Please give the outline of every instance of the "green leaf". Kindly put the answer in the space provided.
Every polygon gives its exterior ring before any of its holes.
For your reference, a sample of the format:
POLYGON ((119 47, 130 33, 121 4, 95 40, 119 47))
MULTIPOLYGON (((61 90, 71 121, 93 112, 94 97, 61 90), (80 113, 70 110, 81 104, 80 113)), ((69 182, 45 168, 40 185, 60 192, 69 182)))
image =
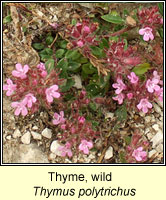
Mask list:
POLYGON ((6 16, 3 20, 3 24, 8 23, 12 21, 11 15, 6 16))
POLYGON ((68 64, 68 71, 76 71, 81 65, 82 64, 72 61, 71 60, 68 64))
POLYGON ((125 153, 121 151, 119 154, 119 156, 121 163, 127 163, 126 159, 125 158, 125 153))
POLYGON ((65 49, 66 49, 67 45, 68 42, 66 40, 62 40, 61 42, 60 40, 59 47, 65 49))
POLYGON ((126 145, 129 145, 131 142, 131 137, 129 136, 125 136, 124 138, 126 145))
POLYGON ((92 111, 96 111, 97 109, 96 104, 91 102, 90 101, 89 106, 92 111))
POLYGON ((40 43, 33 43, 32 45, 36 50, 40 50, 44 49, 44 44, 40 43))
POLYGON ((80 57, 82 58, 78 59, 78 62, 82 64, 89 62, 88 61, 88 59, 84 57, 80 57))
POLYGON ((47 48, 43 49, 43 50, 39 52, 39 54, 41 58, 41 60, 45 62, 46 61, 49 59, 51 59, 53 54, 53 50, 49 48, 47 48))
POLYGON ((75 83, 75 82, 72 78, 68 78, 66 84, 66 85, 61 87, 61 92, 67 92, 69 89, 70 91, 70 89, 75 83))
POLYGON ((105 15, 101 16, 102 19, 108 22, 116 24, 121 24, 125 22, 125 20, 124 20, 119 16, 114 16, 110 14, 105 15))
POLYGON ((162 39, 163 39, 163 28, 160 28, 158 31, 159 34, 162 39))
POLYGON ((92 95, 93 96, 97 96, 100 92, 100 87, 96 84, 92 84, 94 83, 87 85, 86 87, 86 91, 92 95))
POLYGON ((65 53, 65 50, 63 49, 58 49, 55 54, 56 58, 62 58, 64 53, 65 53))
POLYGON ((76 97, 72 95, 74 94, 69 94, 71 93, 67 94, 64 96, 64 100, 66 101, 70 101, 75 99, 76 97))
POLYGON ((86 74, 92 74, 96 72, 96 68, 93 67, 91 63, 86 63, 88 64, 83 64, 82 67, 83 72, 86 74))
POLYGON ((54 69, 54 65, 55 63, 54 59, 49 59, 45 64, 47 72, 48 72, 48 74, 54 69))
POLYGON ((95 56, 99 56, 100 58, 105 56, 105 54, 103 50, 103 49, 100 48, 96 46, 90 46, 91 50, 92 50, 92 54, 95 56))
POLYGON ((139 76, 140 75, 142 75, 146 73, 151 67, 149 63, 144 63, 142 64, 141 64, 133 68, 132 70, 135 74, 139 76))
POLYGON ((51 36, 47 36, 46 39, 46 44, 48 45, 52 44, 52 43, 54 40, 55 39, 51 36))
POLYGON ((71 24, 74 25, 78 24, 77 23, 77 20, 76 19, 72 19, 72 20, 71 24))
POLYGON ((128 43, 126 39, 123 40, 125 44, 124 49, 125 50, 127 50, 128 46, 128 43))
POLYGON ((79 58, 81 56, 80 52, 79 54, 77 50, 68 50, 65 55, 66 58, 69 59, 75 60, 79 58))
POLYGON ((66 71, 68 67, 68 61, 64 58, 63 58, 57 63, 56 68, 58 68, 62 70, 62 71, 66 71))
POLYGON ((164 11, 163 6, 165 4, 161 3, 156 4, 158 5, 159 11, 162 16, 163 16, 163 9, 164 11))
POLYGON ((127 110, 125 105, 120 106, 115 112, 116 117, 117 115, 117 120, 120 121, 125 121, 127 118, 127 110))
POLYGON ((103 38, 102 41, 99 46, 101 46, 99 47, 103 49, 104 47, 109 48, 109 43, 107 39, 103 38))

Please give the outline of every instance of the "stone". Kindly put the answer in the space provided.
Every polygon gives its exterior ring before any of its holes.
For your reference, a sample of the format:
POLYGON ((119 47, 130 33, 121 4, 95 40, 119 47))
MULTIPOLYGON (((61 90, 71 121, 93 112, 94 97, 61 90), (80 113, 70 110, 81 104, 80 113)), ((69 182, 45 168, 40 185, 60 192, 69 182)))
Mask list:
POLYGON ((145 122, 148 123, 151 121, 151 117, 150 116, 146 116, 145 118, 145 122))
POLYGON ((45 128, 42 132, 42 136, 47 137, 45 138, 51 139, 52 135, 52 130, 47 128, 45 128))
POLYGON ((147 136, 150 141, 153 137, 153 134, 150 132, 146 134, 148 135, 147 136))
MULTIPOLYGON (((41 149, 41 148, 36 145, 38 144, 28 144, 30 145, 22 144, 18 144, 17 140, 13 145, 13 142, 10 143, 10 148, 5 147, 3 154, 3 162, 6 163, 49 163, 47 156, 41 149)), ((8 145, 9 147, 9 144, 8 145)))
POLYGON ((7 138, 5 139, 10 140, 11 139, 11 135, 9 135, 5 137, 7 138))
POLYGON ((21 133, 19 129, 16 129, 13 134, 13 138, 16 138, 14 139, 21 137, 21 133))
POLYGON ((50 150, 50 151, 56 155, 61 156, 61 152, 57 149, 63 145, 60 145, 57 140, 55 140, 51 143, 50 150))
MULTIPOLYGON (((71 77, 74 79, 75 83, 73 86, 74 87, 78 89, 82 89, 82 84, 81 77, 79 75, 75 75, 71 77)), ((70 69, 70 66, 69 67, 70 69)))
POLYGON ((149 159, 150 158, 157 153, 157 151, 153 149, 154 150, 151 150, 148 154, 149 159))
POLYGON ((27 131, 21 138, 21 142, 24 144, 30 144, 31 135, 29 131, 27 131))
POLYGON ((41 134, 37 133, 38 132, 31 131, 31 136, 32 134, 33 139, 37 140, 41 140, 42 138, 41 134))
POLYGON ((163 142, 163 134, 161 130, 159 130, 157 134, 151 139, 152 144, 153 142, 152 146, 153 148, 157 146, 159 144, 163 142))
POLYGON ((157 152, 161 153, 162 151, 163 153, 163 144, 159 144, 156 148, 157 152))
POLYGON ((38 127, 37 126, 33 126, 32 129, 33 130, 38 130, 38 127))
POLYGON ((158 124, 154 124, 152 127, 154 130, 159 131, 159 125, 158 124))
POLYGON ((142 117, 145 117, 145 113, 141 111, 140 113, 139 111, 139 115, 142 117))
POLYGON ((112 118, 114 117, 114 113, 109 112, 105 114, 105 119, 112 118))
POLYGON ((153 103, 153 107, 155 111, 156 112, 160 114, 161 112, 162 114, 161 108, 155 103, 153 103))
POLYGON ((107 160, 113 157, 113 149, 111 145, 107 150, 105 154, 105 157, 103 157, 107 160))

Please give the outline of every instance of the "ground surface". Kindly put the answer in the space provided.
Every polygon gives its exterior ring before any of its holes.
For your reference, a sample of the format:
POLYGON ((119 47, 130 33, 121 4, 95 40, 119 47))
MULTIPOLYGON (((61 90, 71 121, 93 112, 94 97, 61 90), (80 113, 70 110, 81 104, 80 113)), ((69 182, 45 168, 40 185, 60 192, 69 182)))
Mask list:
MULTIPOLYGON (((105 139, 95 142, 96 151, 91 152, 89 155, 76 154, 70 159, 57 156, 51 150, 51 146, 56 139, 55 129, 46 123, 47 115, 46 111, 39 111, 32 116, 22 117, 14 117, 13 110, 10 106, 11 102, 4 94, 3 99, 3 162, 6 163, 98 163, 96 162, 105 163, 118 163, 120 162, 116 156, 119 151, 124 151, 123 144, 122 142, 120 147, 115 143, 108 142, 106 148, 103 144, 105 139)), ((148 163, 161 163, 163 158, 163 104, 156 102, 151 114, 144 115, 143 113, 129 113, 127 121, 123 124, 119 130, 114 132, 112 137, 113 141, 120 134, 128 135, 130 131, 138 127, 146 139, 150 142, 151 146, 148 156, 148 163)), ((13 33, 13 26, 16 26, 17 22, 16 17, 13 20, 15 24, 5 25, 4 30, 4 79, 9 76, 16 63, 22 61, 22 63, 38 63, 39 59, 38 55, 28 43, 28 51, 25 47, 27 43, 20 44, 16 38, 17 37, 21 37, 17 29, 13 33), (17 47, 12 51, 12 47, 17 47)), ((43 12, 51 22, 60 21, 66 24, 70 22, 72 16, 78 18, 84 15, 91 10, 95 10, 92 4, 85 3, 81 5, 66 4, 60 3, 58 4, 47 4, 49 5, 32 4, 35 9, 43 12), (77 11, 80 10, 80 12, 75 13, 75 7, 77 7, 77 11)), ((114 117, 114 113, 106 110, 104 112, 104 118, 107 118, 108 127, 114 117)), ((34 30, 34 35, 43 30, 46 24, 41 21, 41 25, 37 30, 34 24, 31 28, 34 30)), ((126 4, 127 8, 130 10, 139 5, 130 5, 126 4)), ((117 9, 122 9, 122 5, 113 4, 117 9)), ((8 8, 4 12, 4 16, 8 12, 8 8)), ((138 35, 132 35, 133 39, 138 35)), ((26 23, 26 19, 22 20, 26 23)))

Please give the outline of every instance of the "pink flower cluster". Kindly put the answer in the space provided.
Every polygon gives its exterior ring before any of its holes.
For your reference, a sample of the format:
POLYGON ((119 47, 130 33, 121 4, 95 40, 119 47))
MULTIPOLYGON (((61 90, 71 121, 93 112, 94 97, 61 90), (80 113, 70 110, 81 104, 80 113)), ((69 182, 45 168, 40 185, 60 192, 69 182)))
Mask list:
POLYGON ((147 113, 149 108, 150 109, 152 108, 152 104, 149 101, 149 100, 153 101, 156 96, 160 101, 162 101, 163 95, 163 87, 159 87, 163 84, 161 80, 160 81, 160 77, 156 71, 153 72, 153 77, 152 79, 148 79, 146 82, 142 83, 140 81, 138 76, 133 72, 132 72, 127 76, 128 80, 125 85, 123 81, 119 76, 117 79, 117 83, 115 83, 111 86, 116 89, 114 94, 118 95, 112 98, 116 101, 118 101, 118 104, 122 104, 125 98, 126 97, 127 97, 128 105, 130 104, 134 104, 135 102, 135 106, 139 109, 138 110, 145 112, 143 113, 147 113))
POLYGON ((143 40, 146 41, 153 40, 154 38, 155 32, 156 34, 156 29, 163 25, 163 18, 159 12, 158 7, 159 6, 152 6, 154 7, 147 8, 143 8, 140 10, 138 10, 138 18, 140 23, 141 29, 139 30, 139 34, 142 35, 143 35, 143 40))
POLYGON ((93 34, 96 30, 98 28, 98 24, 96 23, 91 23, 89 22, 91 21, 83 19, 82 23, 79 23, 79 22, 74 26, 73 26, 70 28, 68 28, 67 32, 72 39, 71 42, 74 47, 79 47, 81 48, 85 46, 86 45, 91 45, 95 43, 95 35, 93 34))
POLYGON ((140 135, 138 130, 137 129, 133 135, 132 134, 131 142, 129 146, 127 146, 126 153, 126 160, 128 163, 143 162, 147 160, 147 152, 149 145, 149 143, 145 140, 142 139, 142 135, 140 135))
POLYGON ((128 47, 125 51, 125 42, 123 41, 116 42, 114 41, 110 43, 110 45, 109 49, 105 49, 106 56, 105 60, 107 65, 107 68, 111 69, 115 74, 116 79, 119 75, 123 74, 127 74, 129 73, 129 69, 133 66, 135 66, 141 63, 141 60, 139 56, 137 55, 136 54, 134 48, 131 47, 133 46, 128 46, 128 47))
POLYGON ((60 129, 64 132, 60 135, 59 141, 61 141, 63 142, 67 140, 66 144, 58 148, 58 152, 59 150, 62 157, 63 157, 67 155, 68 157, 72 157, 73 154, 71 150, 72 146, 77 145, 79 150, 80 151, 81 151, 85 154, 89 154, 89 150, 93 147, 93 143, 91 139, 92 138, 97 138, 98 133, 92 130, 91 123, 87 122, 83 116, 80 116, 76 114, 73 118, 72 122, 64 118, 64 111, 61 111, 60 114, 56 113, 54 115, 53 124, 55 125, 59 125, 60 129))
POLYGON ((59 89, 57 84, 59 79, 54 71, 50 76, 55 76, 55 78, 50 80, 50 77, 47 77, 47 71, 46 71, 44 63, 40 63, 36 68, 29 69, 31 68, 27 65, 22 66, 19 62, 17 65, 16 63, 16 70, 12 70, 13 79, 14 81, 10 80, 12 79, 7 79, 7 84, 3 84, 3 90, 7 91, 6 94, 7 96, 11 96, 11 99, 15 102, 12 102, 11 106, 16 109, 15 110, 15 115, 17 116, 21 114, 25 117, 28 113, 28 108, 32 110, 32 112, 36 111, 38 108, 41 103, 42 105, 42 100, 44 100, 46 104, 46 106, 48 106, 53 102, 53 98, 57 98, 57 100, 60 96, 60 92, 59 94, 58 89, 59 89), (49 83, 48 85, 45 83, 49 83))

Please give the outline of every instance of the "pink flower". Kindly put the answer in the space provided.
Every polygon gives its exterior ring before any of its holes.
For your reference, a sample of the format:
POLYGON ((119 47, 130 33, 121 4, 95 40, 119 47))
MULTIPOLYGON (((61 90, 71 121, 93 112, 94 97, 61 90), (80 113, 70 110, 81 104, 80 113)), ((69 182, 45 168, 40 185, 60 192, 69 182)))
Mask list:
POLYGON ((58 89, 58 85, 55 85, 51 86, 52 87, 46 89, 46 92, 45 90, 47 100, 49 103, 53 102, 53 96, 55 98, 59 98, 60 97, 60 93, 55 91, 59 90, 58 89))
POLYGON ((68 141, 64 146, 60 146, 58 149, 60 152, 61 150, 61 156, 64 157, 67 155, 70 157, 72 157, 73 153, 72 155, 71 146, 71 145, 68 141))
POLYGON ((30 93, 26 95, 24 99, 27 103, 27 107, 30 108, 31 108, 33 103, 35 103, 37 99, 35 98, 37 97, 33 97, 35 96, 31 93, 30 93))
POLYGON ((163 102, 163 87, 161 88, 157 91, 155 91, 156 96, 157 96, 159 101, 163 102))
POLYGON ((143 151, 143 147, 139 147, 133 151, 132 156, 138 161, 145 161, 147 156, 147 152, 145 151, 143 151))
POLYGON ((45 68, 45 64, 41 62, 39 62, 41 63, 37 65, 37 68, 41 71, 41 75, 43 78, 47 76, 47 72, 45 68))
POLYGON ((61 129, 66 130, 66 126, 67 125, 63 124, 61 125, 61 129))
POLYGON ((159 80, 155 78, 152 80, 148 79, 146 83, 146 87, 149 93, 154 93, 152 92, 160 90, 160 86, 156 84, 160 83, 159 82, 159 80))
POLYGON ((127 76, 130 80, 131 83, 136 84, 137 83, 139 79, 137 75, 136 77, 136 74, 133 72, 131 72, 130 75, 127 76))
POLYGON ((87 140, 83 139, 82 141, 81 139, 81 144, 79 145, 79 149, 81 152, 82 150, 84 154, 89 154, 89 148, 90 150, 93 146, 93 144, 90 140, 89 143, 87 140))
POLYGON ((141 99, 140 103, 137 105, 137 107, 140 111, 141 110, 145 113, 147 113, 148 112, 148 108, 152 108, 152 104, 147 100, 149 99, 141 99))
POLYGON ((130 101, 133 97, 133 93, 128 93, 127 96, 130 101))
POLYGON ((90 33, 90 28, 89 27, 85 25, 83 28, 83 31, 87 33, 90 33))
MULTIPOLYGON (((64 111, 60 111, 60 116, 59 114, 55 112, 54 114, 54 118, 52 122, 53 122, 54 125, 63 124, 65 121, 64 115, 64 111)), ((61 128, 62 128, 62 127, 61 126, 61 128)), ((64 128, 64 127, 63 126, 63 128, 64 128)))
POLYGON ((16 88, 16 87, 15 83, 14 85, 11 79, 9 77, 6 82, 8 83, 4 85, 3 86, 3 90, 4 90, 8 91, 6 93, 7 96, 11 96, 16 88))
POLYGON ((144 35, 143 38, 144 41, 149 41, 149 39, 153 40, 154 38, 154 34, 153 36, 152 29, 149 27, 145 27, 147 28, 140 29, 139 32, 140 35, 144 35))
POLYGON ((115 99, 113 100, 118 101, 118 104, 122 104, 123 102, 124 97, 125 99, 125 95, 122 93, 118 94, 116 97, 112 97, 112 99, 115 99))
POLYGON ((79 123, 83 124, 85 122, 85 118, 83 116, 79 116, 78 119, 79 123))
POLYGON ((28 101, 24 99, 23 101, 19 102, 12 102, 11 106, 14 108, 16 108, 15 113, 14 113, 17 117, 20 113, 24 116, 27 115, 28 112, 26 106, 27 102, 28 101))
POLYGON ((77 42, 77 44, 79 47, 83 47, 84 43, 80 40, 77 42))
POLYGON ((25 79, 27 77, 26 73, 28 72, 29 68, 29 66, 28 65, 24 65, 24 67, 21 67, 23 66, 19 63, 17 64, 16 65, 16 70, 14 70, 12 71, 12 75, 16 77, 20 77, 21 79, 25 79))
POLYGON ((115 92, 116 94, 120 94, 122 91, 126 89, 126 85, 123 83, 122 79, 118 78, 117 81, 117 83, 115 83, 111 86, 113 86, 113 88, 117 88, 115 92))

